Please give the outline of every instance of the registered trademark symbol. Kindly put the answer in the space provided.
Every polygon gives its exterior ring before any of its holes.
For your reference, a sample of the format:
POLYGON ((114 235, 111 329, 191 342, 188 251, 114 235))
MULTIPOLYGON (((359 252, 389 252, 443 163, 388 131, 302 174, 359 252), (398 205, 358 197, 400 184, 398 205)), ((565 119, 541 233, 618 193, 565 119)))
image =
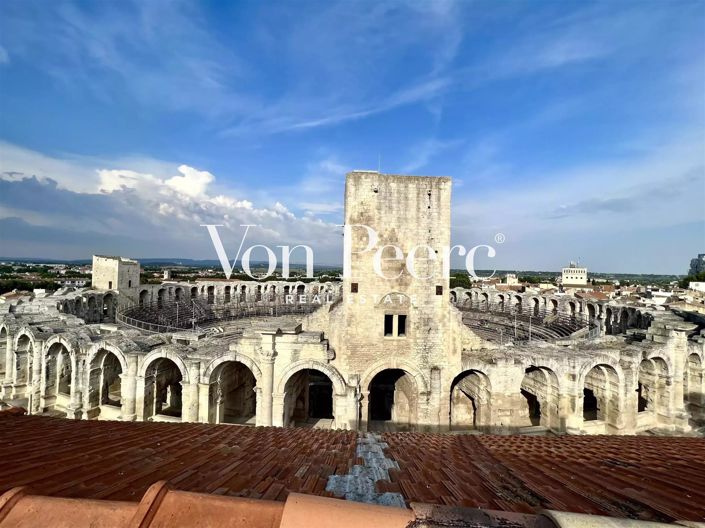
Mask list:
POLYGON ((502 244, 505 242, 506 238, 506 236, 502 233, 497 233, 494 238, 495 242, 498 244, 502 244))

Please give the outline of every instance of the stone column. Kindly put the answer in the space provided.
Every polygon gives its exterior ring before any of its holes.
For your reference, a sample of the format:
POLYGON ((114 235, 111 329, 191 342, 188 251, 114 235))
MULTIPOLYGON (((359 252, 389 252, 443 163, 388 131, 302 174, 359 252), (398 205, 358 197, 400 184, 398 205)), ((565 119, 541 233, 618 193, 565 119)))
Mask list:
POLYGON ((197 422, 199 417, 199 384, 196 382, 187 383, 181 382, 182 388, 182 422, 197 422))
POLYGON ((13 379, 12 374, 14 371, 14 359, 13 340, 12 335, 8 330, 6 338, 5 359, 5 370, 4 379, 0 380, 3 386, 3 394, 7 391, 7 387, 12 384, 13 379))
POLYGON ((127 372, 120 374, 121 382, 121 412, 123 421, 135 421, 136 417, 137 391, 137 366, 138 360, 136 355, 131 354, 126 357, 127 365, 127 372))
POLYGON ((198 412, 199 422, 204 423, 209 423, 210 407, 210 383, 198 383, 198 395, 199 401, 198 412))
POLYGON ((272 394, 270 402, 270 418, 272 421, 268 424, 261 424, 264 425, 271 425, 279 427, 284 427, 284 405, 286 393, 280 394, 272 394))
POLYGON ((135 376, 135 419, 138 421, 144 421, 145 419, 144 411, 145 403, 145 378, 141 376, 135 376))
POLYGON ((37 341, 36 345, 33 352, 32 374, 30 390, 28 391, 29 397, 29 414, 35 414, 40 412, 41 384, 42 370, 42 359, 44 347, 44 341, 37 341))
POLYGON ((256 420, 258 425, 270 426, 271 425, 283 425, 283 406, 279 411, 282 416, 278 416, 275 421, 276 423, 273 422, 273 395, 274 373, 274 364, 276 357, 276 332, 262 332, 262 344, 259 351, 260 367, 261 369, 262 401, 260 406, 262 417, 256 420))
MULTIPOLYGON (((67 417, 73 419, 80 419, 82 414, 82 387, 80 383, 81 378, 81 374, 83 371, 82 364, 83 362, 77 358, 78 351, 71 355, 71 386, 70 401, 67 414, 67 417)), ((57 394, 59 389, 59 384, 57 379, 57 394)))

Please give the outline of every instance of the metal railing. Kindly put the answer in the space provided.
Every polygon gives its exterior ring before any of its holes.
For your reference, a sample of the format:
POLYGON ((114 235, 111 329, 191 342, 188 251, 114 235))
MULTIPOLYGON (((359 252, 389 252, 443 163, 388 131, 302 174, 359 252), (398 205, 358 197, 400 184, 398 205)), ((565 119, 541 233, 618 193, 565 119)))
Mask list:
POLYGON ((290 294, 273 295, 265 293, 260 296, 244 299, 237 295, 209 295, 185 296, 181 298, 161 299, 149 303, 135 304, 121 308, 116 315, 117 322, 140 330, 155 333, 204 330, 217 324, 250 317, 273 317, 299 314, 304 315, 312 312, 323 306, 331 304, 338 298, 334 292, 318 295, 310 294, 306 295, 290 294))
POLYGON ((479 300, 467 299, 463 302, 453 303, 460 311, 479 316, 475 318, 464 317, 464 322, 470 327, 478 331, 490 340, 497 340, 503 343, 509 341, 544 341, 568 338, 573 334, 587 329, 588 337, 594 337, 596 332, 599 334, 599 326, 584 313, 567 313, 556 310, 510 302, 498 303, 490 303, 479 300), (482 312, 494 317, 485 319, 481 317, 482 312))

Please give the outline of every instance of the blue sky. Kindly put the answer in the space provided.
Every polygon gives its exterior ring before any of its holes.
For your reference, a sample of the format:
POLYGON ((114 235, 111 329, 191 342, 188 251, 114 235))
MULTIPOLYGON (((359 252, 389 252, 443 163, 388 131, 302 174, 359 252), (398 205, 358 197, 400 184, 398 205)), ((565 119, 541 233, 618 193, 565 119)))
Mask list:
POLYGON ((211 258, 215 255, 202 223, 225 223, 224 238, 234 253, 241 236, 240 224, 258 224, 247 242, 312 244, 319 263, 340 262, 344 173, 354 169, 454 177, 453 242, 468 245, 491 243, 499 231, 507 237, 491 267, 521 269, 557 269, 574 258, 596 271, 685 273, 690 259, 705 248, 705 2, 658 1, 642 2, 363 2, 161 2, 57 2, 5 0, 0 11, 0 255, 82 258, 94 253, 211 258))

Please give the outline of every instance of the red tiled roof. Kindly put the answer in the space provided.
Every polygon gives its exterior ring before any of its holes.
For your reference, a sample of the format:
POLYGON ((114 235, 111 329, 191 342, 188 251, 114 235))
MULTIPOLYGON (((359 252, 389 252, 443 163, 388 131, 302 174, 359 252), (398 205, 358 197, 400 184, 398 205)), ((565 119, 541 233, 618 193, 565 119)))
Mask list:
POLYGON ((562 436, 558 437, 471 435, 438 435, 414 433, 386 433, 382 438, 390 445, 386 455, 398 462, 400 471, 390 470, 392 486, 399 487, 406 500, 533 513, 538 508, 650 520, 670 521, 678 519, 705 520, 705 438, 628 436, 562 436))
MULTIPOLYGON (((330 474, 349 475, 354 464, 362 464, 355 454, 358 433, 307 429, 259 428, 225 425, 136 422, 80 421, 0 413, 0 442, 1 450, 0 494, 16 486, 29 485, 34 493, 53 496, 138 502, 152 483, 163 479, 177 490, 283 501, 290 491, 331 497, 325 489, 330 474)), ((563 436, 557 437, 448 435, 424 433, 386 433, 383 438, 389 445, 386 456, 398 462, 401 470, 390 470, 390 481, 377 481, 378 492, 401 492, 407 501, 532 513, 544 508, 652 520, 705 520, 705 438, 626 436, 563 436)))

